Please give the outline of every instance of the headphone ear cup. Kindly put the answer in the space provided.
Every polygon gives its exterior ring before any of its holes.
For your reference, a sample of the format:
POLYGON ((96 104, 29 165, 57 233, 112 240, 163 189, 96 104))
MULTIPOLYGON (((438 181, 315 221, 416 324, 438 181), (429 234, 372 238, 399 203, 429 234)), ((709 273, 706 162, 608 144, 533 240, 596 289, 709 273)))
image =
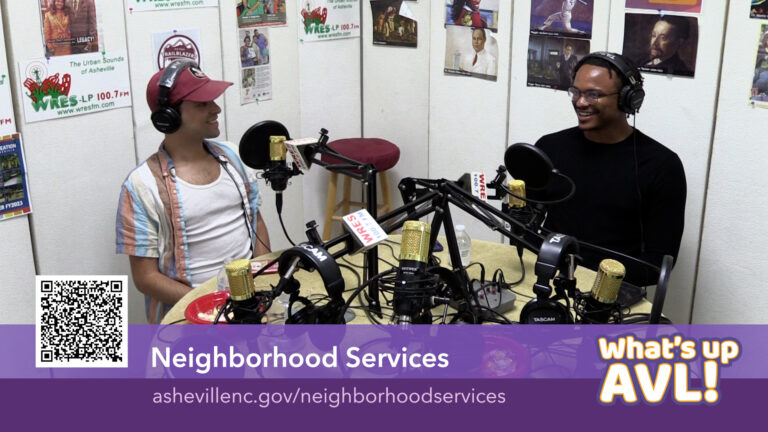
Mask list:
POLYGON ((543 301, 534 298, 525 305, 520 315, 520 324, 574 324, 572 315, 566 306, 555 300, 551 299, 547 299, 543 301))
POLYGON ((166 134, 170 134, 175 132, 181 127, 181 116, 179 112, 172 107, 160 107, 152 113, 151 118, 154 127, 159 131, 166 134))
POLYGON ((645 92, 642 87, 640 87, 633 90, 629 96, 629 105, 632 110, 632 114, 636 113, 640 108, 643 102, 645 96, 645 92))

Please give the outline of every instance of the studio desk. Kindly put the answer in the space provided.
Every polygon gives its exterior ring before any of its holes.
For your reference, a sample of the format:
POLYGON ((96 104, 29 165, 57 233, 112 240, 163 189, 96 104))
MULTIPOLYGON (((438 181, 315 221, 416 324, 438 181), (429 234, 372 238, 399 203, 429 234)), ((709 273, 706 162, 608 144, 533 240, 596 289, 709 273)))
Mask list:
MULTIPOLYGON (((520 264, 515 247, 507 244, 472 239, 471 256, 471 263, 479 262, 484 265, 486 281, 490 281, 497 268, 502 269, 506 283, 513 282, 519 279, 521 274, 520 264)), ((516 295, 513 308, 504 314, 510 321, 517 322, 522 309, 528 301, 535 297, 532 288, 536 279, 534 268, 537 256, 526 249, 523 255, 523 263, 525 267, 525 279, 511 288, 516 295)), ((185 318, 184 313, 190 303, 201 296, 217 291, 217 278, 212 278, 186 294, 165 316, 161 324, 189 323, 185 318)), ((314 300, 327 293, 318 273, 300 270, 293 275, 301 284, 300 294, 314 300)), ((379 273, 391 268, 390 264, 397 266, 397 259, 399 255, 400 235, 390 235, 388 241, 379 245, 379 273)), ((578 266, 575 273, 577 280, 577 287, 582 291, 589 291, 594 281, 595 271, 578 266)), ((280 274, 274 273, 267 275, 263 274, 254 279, 256 291, 268 290, 279 282, 280 274)), ((341 267, 341 273, 345 281, 345 299, 359 286, 357 275, 346 267, 341 267)), ((353 268, 362 277, 363 254, 341 257, 337 262, 353 268)), ((360 306, 359 299, 355 299, 351 306, 356 314, 350 324, 372 324, 360 306)), ((643 299, 624 313, 650 313, 652 305, 649 301, 643 299)), ((443 251, 434 253, 444 267, 451 267, 447 246, 443 251)), ((467 270, 469 277, 479 279, 481 275, 480 265, 471 265, 467 270)), ((274 252, 257 258, 260 259, 273 259, 279 256, 281 252, 274 252)), ((432 310, 433 316, 442 315, 443 305, 432 310)), ((380 293, 379 297, 383 308, 387 306, 385 300, 380 293)), ((283 307, 276 300, 272 310, 283 307)), ((277 324, 282 322, 278 319, 270 319, 277 324)), ((440 242, 445 245, 445 238, 439 238, 440 242)), ((387 311, 391 316, 391 306, 387 311)), ((388 322, 386 317, 381 322, 388 322)))

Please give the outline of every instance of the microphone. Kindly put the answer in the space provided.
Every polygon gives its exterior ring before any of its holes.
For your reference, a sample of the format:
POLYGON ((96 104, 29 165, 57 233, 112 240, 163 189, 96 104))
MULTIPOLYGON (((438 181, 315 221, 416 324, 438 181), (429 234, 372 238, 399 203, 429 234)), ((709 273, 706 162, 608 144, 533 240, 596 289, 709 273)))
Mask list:
POLYGON ((290 139, 288 131, 282 124, 273 120, 266 120, 249 127, 240 140, 240 159, 251 168, 264 171, 263 178, 275 193, 275 203, 277 207, 277 213, 281 214, 283 210, 283 192, 288 186, 288 179, 302 173, 296 166, 290 167, 285 162, 285 141, 290 139))
MULTIPOLYGON (((225 269, 230 288, 230 297, 228 303, 231 307, 234 318, 232 322, 246 324, 262 324, 267 322, 266 312, 268 308, 266 304, 261 301, 264 299, 261 295, 257 295, 254 289, 254 282, 249 259, 239 259, 231 262, 226 265, 225 269)), ((225 310, 224 315, 229 322, 227 310, 225 310)), ((225 305, 225 309, 231 308, 225 305)))
POLYGON ((429 275, 426 271, 429 250, 431 227, 428 223, 419 221, 405 221, 402 228, 402 238, 399 259, 399 267, 395 276, 393 302, 394 316, 398 324, 420 323, 430 324, 432 320, 430 311, 434 294, 436 290, 437 275, 429 275))
POLYGON ((604 259, 600 263, 591 292, 587 295, 583 306, 582 321, 586 323, 600 323, 604 324, 609 322, 613 316, 618 306, 616 302, 623 279, 626 273, 625 267, 621 262, 611 259, 604 259))

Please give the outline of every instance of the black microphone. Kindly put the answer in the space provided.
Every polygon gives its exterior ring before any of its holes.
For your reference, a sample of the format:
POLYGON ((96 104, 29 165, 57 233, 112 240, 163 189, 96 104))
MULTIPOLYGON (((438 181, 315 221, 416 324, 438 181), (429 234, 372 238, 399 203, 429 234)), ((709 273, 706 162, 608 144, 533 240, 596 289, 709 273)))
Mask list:
POLYGON ((407 324, 411 323, 430 324, 432 319, 430 311, 433 297, 437 288, 437 275, 431 275, 426 272, 427 260, 428 260, 431 229, 429 223, 418 221, 406 221, 403 225, 398 269, 394 281, 394 288, 393 303, 395 320, 399 324, 407 324))
POLYGON ((288 130, 278 122, 269 120, 258 123, 247 130, 241 139, 239 147, 240 157, 245 164, 254 169, 263 170, 263 177, 268 185, 276 192, 276 202, 278 214, 282 212, 282 192, 287 188, 288 180, 292 177, 302 173, 293 163, 290 167, 286 162, 286 152, 285 141, 290 139, 288 130))
POLYGON ((581 314, 582 322, 587 323, 597 323, 604 324, 609 322, 615 315, 619 306, 616 303, 623 279, 626 273, 625 266, 618 261, 611 259, 605 259, 600 262, 596 276, 590 293, 586 294, 581 314))
POLYGON ((276 194, 276 204, 278 213, 282 213, 283 199, 282 193, 287 188, 288 180, 293 176, 298 174, 297 170, 286 165, 286 148, 285 144, 286 136, 270 136, 269 153, 269 163, 263 174, 265 181, 272 189, 276 194))
POLYGON ((264 302, 265 298, 255 292, 251 264, 248 259, 239 259, 231 262, 226 265, 225 269, 230 288, 230 297, 228 303, 229 307, 225 306, 224 315, 228 322, 247 324, 263 324, 267 322, 267 310, 269 307, 269 302, 264 302), (228 314, 231 308, 233 319, 231 322, 228 314))

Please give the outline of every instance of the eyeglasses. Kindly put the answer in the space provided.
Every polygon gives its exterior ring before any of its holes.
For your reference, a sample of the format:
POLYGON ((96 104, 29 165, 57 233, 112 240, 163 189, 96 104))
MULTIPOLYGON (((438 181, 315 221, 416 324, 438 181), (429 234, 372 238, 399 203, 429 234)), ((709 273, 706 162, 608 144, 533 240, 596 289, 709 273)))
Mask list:
POLYGON ((592 104, 597 103, 600 98, 619 94, 619 92, 605 94, 600 92, 596 90, 588 90, 583 92, 575 87, 570 87, 568 90, 568 94, 573 102, 577 101, 583 96, 587 103, 592 104))

